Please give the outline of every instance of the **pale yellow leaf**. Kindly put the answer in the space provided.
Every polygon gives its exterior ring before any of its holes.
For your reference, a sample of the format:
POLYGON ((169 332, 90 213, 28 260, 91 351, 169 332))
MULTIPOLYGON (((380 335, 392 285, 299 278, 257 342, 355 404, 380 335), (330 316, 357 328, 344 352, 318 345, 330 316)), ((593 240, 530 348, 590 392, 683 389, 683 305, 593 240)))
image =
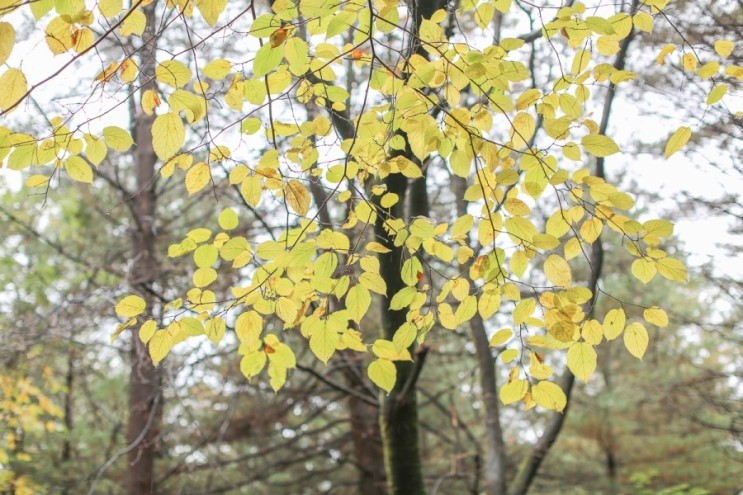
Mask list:
POLYGON ((582 138, 581 142, 585 150, 589 153, 597 157, 604 157, 612 155, 620 151, 620 149, 612 139, 604 135, 594 134, 590 134, 582 138))
POLYGON ((683 147, 687 143, 691 137, 692 133, 690 128, 686 126, 680 126, 669 139, 666 145, 664 153, 665 157, 668 158, 683 147))
POLYGON ((16 36, 15 30, 11 24, 6 22, 0 22, 0 65, 3 65, 8 59, 12 51, 15 44, 16 36))
POLYGON ((11 68, 4 72, 0 78, 0 111, 9 112, 11 108, 15 109, 18 103, 26 94, 28 87, 25 75, 19 69, 11 68))
POLYGON ((667 314, 664 310, 658 307, 654 306, 644 310, 643 315, 644 319, 649 323, 653 324, 661 328, 664 328, 668 326, 669 322, 667 314))
POLYGON ((619 336, 624 329, 626 318, 624 310, 620 308, 613 309, 607 312, 602 325, 603 333, 607 340, 613 340, 619 336))
POLYGON ((182 145, 185 140, 185 129, 182 120, 176 113, 168 112, 157 117, 152 126, 153 149, 160 160, 165 161, 175 155, 182 145))
POLYGON ((210 167, 204 162, 199 162, 190 168, 187 173, 185 179, 185 184, 189 195, 196 193, 205 187, 211 179, 211 174, 210 167))
POLYGON ((566 260, 560 256, 555 254, 548 256, 544 264, 544 272, 549 282, 556 286, 559 286, 567 288, 572 284, 572 276, 570 268, 566 260))
POLYGON ((642 359, 649 343, 649 337, 647 331, 643 325, 637 322, 635 322, 627 326, 624 333, 624 344, 630 353, 639 359, 642 359))
POLYGON ((597 359, 597 354, 593 346, 587 342, 575 342, 569 349, 567 355, 567 363, 570 370, 577 378, 583 381, 587 381, 596 369, 597 359))

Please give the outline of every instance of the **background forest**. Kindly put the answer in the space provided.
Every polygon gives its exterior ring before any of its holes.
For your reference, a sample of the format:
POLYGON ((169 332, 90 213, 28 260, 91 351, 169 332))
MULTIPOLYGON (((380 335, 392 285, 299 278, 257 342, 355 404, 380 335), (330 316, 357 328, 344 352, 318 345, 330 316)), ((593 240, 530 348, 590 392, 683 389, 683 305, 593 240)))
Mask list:
MULTIPOLYGON (((255 25, 292 2, 196 2, 199 16, 189 2, 100 2, 0 0, 0 60, 29 74, 50 69, 22 57, 42 47, 62 57, 88 52, 78 37, 101 39, 89 60, 74 57, 52 85, 29 94, 12 114, 8 98, 0 97, 0 224, 0 491, 4 494, 466 494, 645 494, 694 495, 743 493, 743 264, 742 164, 743 4, 740 0, 583 2, 531 1, 368 2, 380 20, 375 43, 361 44, 354 2, 340 2, 320 25, 332 34, 315 43, 317 25, 302 20, 326 3, 299 2, 301 13, 259 30, 255 25), (275 307, 265 313, 265 328, 283 332, 296 360, 294 369, 256 369, 239 318, 168 317, 183 308, 224 303, 261 270, 238 249, 230 259, 201 240, 204 226, 256 244, 300 236, 304 217, 346 233, 354 245, 376 240, 397 252, 357 196, 414 223, 425 217, 454 223, 490 200, 471 191, 481 175, 456 170, 457 151, 413 150, 415 131, 404 123, 387 138, 385 157, 408 157, 418 172, 391 198, 401 167, 385 178, 359 164, 349 177, 348 143, 375 125, 358 117, 371 105, 381 110, 395 98, 368 90, 382 65, 421 64, 399 77, 409 83, 435 54, 424 47, 423 20, 439 15, 442 37, 462 45, 520 42, 514 55, 528 72, 513 95, 557 93, 571 64, 576 77, 585 66, 573 56, 578 48, 620 77, 590 83, 584 109, 562 124, 538 109, 529 136, 517 122, 489 118, 494 139, 520 156, 524 149, 548 149, 583 117, 621 146, 622 154, 563 151, 570 173, 581 167, 634 198, 633 219, 671 219, 676 229, 657 243, 688 267, 688 282, 666 276, 641 284, 627 233, 606 227, 590 241, 580 228, 565 285, 541 268, 548 248, 509 250, 503 265, 520 280, 513 303, 457 320, 452 329, 439 320, 422 323, 398 353, 411 351, 412 361, 393 359, 397 382, 388 383, 370 368, 374 335, 393 340, 397 328, 414 320, 388 310, 395 292, 373 299, 327 352, 312 340, 312 330, 281 330, 322 306, 331 314, 345 309, 329 280, 311 279, 329 297, 302 308, 292 323, 275 307), (511 329, 517 300, 537 299, 553 285, 589 287, 586 315, 606 323, 620 304, 628 321, 668 322, 648 327, 649 345, 638 354, 621 338, 596 345, 595 369, 582 374, 559 345, 545 352, 511 329), (95 148, 96 137, 86 134, 86 164, 26 168, 8 129, 34 136, 60 126, 59 115, 68 122, 109 117, 132 135, 134 146, 95 148), (556 27, 554 38, 543 37, 542 27, 560 16, 560 7, 598 23, 620 13, 635 16, 626 34, 607 48, 595 39, 576 44, 570 25, 556 27), (257 51, 285 46, 306 39, 315 53, 332 51, 337 85, 317 60, 262 68, 257 51), (558 383, 569 402, 550 408, 522 393, 512 401, 502 390, 518 373, 558 383), (155 131, 161 99, 183 114, 189 125, 181 154, 164 152, 155 131), (206 75, 212 86, 200 101, 179 82, 178 68, 164 76, 154 62, 171 57, 206 75), (252 167, 268 166, 274 150, 311 178, 295 188, 284 168, 255 187, 252 167), (119 309, 129 293, 145 300, 152 329, 119 309), (729 70, 706 78, 694 74, 720 51, 729 70), (669 153, 668 139, 681 125, 692 125, 694 135, 669 153), (57 18, 81 29, 65 36, 49 34, 57 18), (160 356, 153 342, 177 326, 179 331, 160 356), (68 13, 86 6, 100 16, 88 24, 68 13), (194 272, 216 265, 214 281, 200 285, 194 272), (281 73, 294 84, 273 92, 281 73), (15 48, 3 51, 12 22, 15 48), (203 163, 212 164, 203 179, 193 172, 203 163), (648 317, 647 307, 663 307, 663 316, 648 317), (332 167, 345 163, 333 189, 332 167), (307 124, 329 130, 296 134, 307 124)), ((537 232, 547 232, 569 194, 526 198, 521 172, 494 197, 492 215, 526 208, 537 232)), ((451 119, 458 99, 476 125, 490 98, 502 105, 509 91, 473 87, 426 86, 417 93, 450 102, 424 108, 431 121, 451 119)), ((421 249, 417 290, 453 291, 447 284, 483 257, 443 256, 444 242, 421 249)), ((391 289, 401 267, 381 256, 334 256, 326 278, 338 284, 343 265, 359 279, 376 269, 391 289)), ((460 253, 485 235, 470 223, 450 244, 460 253)), ((556 253, 570 249, 562 239, 556 253)))

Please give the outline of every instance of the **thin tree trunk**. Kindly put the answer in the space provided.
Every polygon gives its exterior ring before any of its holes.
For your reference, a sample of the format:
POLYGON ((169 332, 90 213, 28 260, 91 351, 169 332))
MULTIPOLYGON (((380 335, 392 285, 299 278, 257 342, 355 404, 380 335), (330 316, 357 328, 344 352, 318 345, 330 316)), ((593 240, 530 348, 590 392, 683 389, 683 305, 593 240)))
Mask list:
MULTIPOLYGON (((127 443, 129 447, 126 480, 126 491, 128 495, 156 494, 154 471, 162 408, 161 397, 161 375, 150 359, 146 346, 133 333, 130 351, 130 378, 128 408, 127 443)), ((130 285, 147 303, 149 309, 155 303, 151 285, 157 280, 158 264, 156 257, 156 243, 155 228, 156 214, 155 167, 157 159, 152 145, 152 127, 155 116, 146 114, 138 108, 134 121, 134 139, 137 144, 134 153, 134 164, 136 179, 136 194, 134 198, 131 238, 133 258, 130 285)), ((155 1, 144 8, 147 26, 142 38, 144 45, 141 51, 140 68, 140 95, 149 89, 154 89, 156 30, 155 1)))
MULTIPOLYGON (((484 408, 485 424, 485 461, 483 465, 484 488, 486 495, 504 495, 506 491, 506 478, 505 467, 506 451, 500 419, 500 407, 497 389, 495 360, 490 347, 484 323, 480 314, 476 313, 469 323, 475 347, 478 365, 482 400, 484 408)), ((457 202, 457 216, 460 217, 466 214, 466 203, 464 199, 467 181, 458 177, 453 177, 453 187, 457 202)))
MULTIPOLYGON (((566 369, 560 384, 568 400, 568 405, 562 413, 554 413, 551 418, 545 430, 526 459, 509 490, 509 495, 525 495, 528 491, 534 480, 543 461, 562 430, 569 408, 571 394, 575 380, 573 374, 566 369)), ((588 318, 593 316, 597 300, 598 284, 602 272, 604 252, 601 236, 592 245, 590 258, 591 276, 588 285, 593 294, 586 313, 588 318)), ((602 119, 599 128, 599 134, 605 134, 608 126, 613 101, 615 94, 615 85, 611 83, 604 101, 602 119)), ((620 50, 615 57, 614 67, 621 71, 625 66, 629 47, 635 35, 633 29, 628 36, 622 41, 620 50)), ((595 169, 595 176, 605 179, 604 158, 597 158, 595 169)), ((638 8, 638 0, 632 0, 631 12, 638 8)))

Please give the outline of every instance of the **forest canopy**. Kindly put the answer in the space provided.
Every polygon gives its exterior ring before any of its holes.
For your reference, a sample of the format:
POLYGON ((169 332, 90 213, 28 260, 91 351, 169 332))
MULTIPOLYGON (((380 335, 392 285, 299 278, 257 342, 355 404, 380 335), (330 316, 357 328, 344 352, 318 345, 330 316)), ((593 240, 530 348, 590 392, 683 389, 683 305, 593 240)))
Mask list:
MULTIPOLYGON (((350 489, 334 478, 321 492, 419 494, 441 485, 425 476, 435 470, 423 442, 432 429, 418 409, 444 406, 432 391, 438 382, 471 406, 466 433, 478 453, 462 461, 460 481, 473 493, 521 495, 533 487, 543 461, 561 434, 577 381, 584 383, 576 415, 608 407, 603 399, 615 393, 612 375, 651 366, 666 352, 680 363, 673 378, 697 390, 697 353, 717 385, 693 415, 695 424, 738 438, 740 406, 717 407, 724 396, 738 394, 727 337, 734 311, 719 314, 712 343, 702 345, 691 329, 707 328, 701 296, 724 285, 689 269, 673 228, 679 212, 652 208, 651 192, 662 185, 637 181, 630 155, 669 160, 714 141, 730 153, 716 167, 732 162, 740 145, 740 91, 743 69, 738 47, 741 6, 733 2, 689 2, 664 0, 529 2, 514 0, 231 1, 0 0, 0 159, 7 177, 23 177, 24 186, 0 210, 12 229, 8 262, 54 267, 5 288, 15 321, 50 321, 60 340, 42 372, 36 364, 45 332, 13 332, 2 338, 15 348, 0 374, 6 435, 0 465, 11 466, 0 485, 18 493, 61 482, 67 494, 111 484, 130 494, 169 493, 224 445, 247 441, 264 420, 257 410, 242 418, 232 415, 238 400, 253 407, 267 396, 276 442, 300 425, 323 430, 308 446, 350 436, 342 458, 360 473, 350 489), (81 462, 75 447, 72 394, 104 358, 129 372, 96 392, 126 402, 125 433, 113 435, 103 460, 83 462, 93 474, 51 482, 23 467, 33 459, 21 440, 30 432, 64 432, 63 463, 81 462), (200 439, 169 431, 169 421, 197 405, 231 413, 200 439), (645 137, 613 123, 627 115, 639 121, 648 114, 659 124, 645 137), (525 425, 536 427, 537 435, 511 434, 505 423, 525 425), (683 18, 701 8, 697 26, 683 18), (457 390, 465 376, 475 377, 473 386, 457 390), (695 304, 678 304, 681 293, 690 294, 695 304), (97 364, 88 349, 101 348, 97 364)), ((608 493, 650 487, 659 473, 631 471, 620 481, 613 460, 618 445, 600 423, 598 441, 607 458, 608 493)), ((270 476, 241 479, 238 472, 213 493, 271 487, 270 476)), ((274 450, 268 444, 226 448, 239 460, 274 450)), ((714 302, 713 307, 734 308, 739 287, 726 294, 734 303, 714 302)))

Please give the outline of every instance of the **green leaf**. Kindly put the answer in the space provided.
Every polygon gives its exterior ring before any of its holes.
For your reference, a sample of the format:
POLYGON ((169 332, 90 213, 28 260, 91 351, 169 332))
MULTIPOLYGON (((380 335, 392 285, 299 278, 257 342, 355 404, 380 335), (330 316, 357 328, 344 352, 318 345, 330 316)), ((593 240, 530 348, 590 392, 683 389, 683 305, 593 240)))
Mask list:
POLYGON ((270 43, 266 43, 257 51, 253 65, 253 76, 256 78, 264 76, 276 68, 281 62, 283 58, 283 46, 273 47, 270 43))

